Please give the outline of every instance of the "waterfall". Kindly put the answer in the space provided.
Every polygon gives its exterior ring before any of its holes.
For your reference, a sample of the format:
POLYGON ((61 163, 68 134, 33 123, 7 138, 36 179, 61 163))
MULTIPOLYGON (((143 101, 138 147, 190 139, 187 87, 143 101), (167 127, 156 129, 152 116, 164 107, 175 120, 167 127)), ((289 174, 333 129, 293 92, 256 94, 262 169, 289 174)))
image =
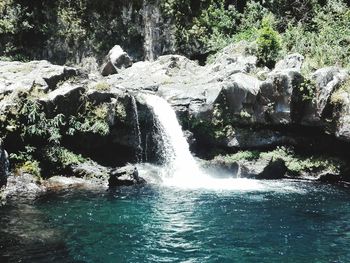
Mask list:
POLYGON ((202 170, 191 153, 188 145, 174 111, 165 99, 149 94, 143 94, 142 96, 146 103, 152 110, 155 118, 155 122, 160 133, 162 148, 162 153, 164 161, 164 165, 160 169, 159 175, 164 185, 185 188, 200 188, 226 190, 260 190, 264 188, 263 185, 255 180, 239 178, 220 178, 207 174, 206 171, 202 170))
POLYGON ((137 137, 137 150, 136 157, 138 162, 142 161, 142 157, 143 151, 142 147, 141 134, 139 122, 139 118, 138 113, 136 101, 134 96, 131 96, 131 100, 133 111, 134 125, 134 132, 137 137))
POLYGON ((194 174, 201 172, 194 158, 190 153, 189 146, 183 134, 181 127, 178 122, 174 111, 171 107, 166 100, 154 95, 146 95, 146 103, 152 108, 156 120, 156 124, 160 133, 163 146, 162 149, 162 156, 168 169, 172 171, 176 174, 184 172, 194 174))

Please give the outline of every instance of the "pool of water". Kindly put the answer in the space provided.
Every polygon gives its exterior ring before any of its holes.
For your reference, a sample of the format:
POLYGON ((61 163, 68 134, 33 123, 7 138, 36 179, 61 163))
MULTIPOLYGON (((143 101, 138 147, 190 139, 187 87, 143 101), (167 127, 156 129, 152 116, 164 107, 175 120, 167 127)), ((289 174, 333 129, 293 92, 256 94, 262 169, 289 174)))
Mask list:
POLYGON ((251 180, 244 182, 246 187, 226 191, 197 189, 183 189, 152 185, 141 187, 128 187, 109 192, 66 191, 44 196, 33 202, 28 201, 14 202, 0 208, 0 262, 350 262, 350 192, 345 189, 306 182, 278 181, 258 181, 251 180))

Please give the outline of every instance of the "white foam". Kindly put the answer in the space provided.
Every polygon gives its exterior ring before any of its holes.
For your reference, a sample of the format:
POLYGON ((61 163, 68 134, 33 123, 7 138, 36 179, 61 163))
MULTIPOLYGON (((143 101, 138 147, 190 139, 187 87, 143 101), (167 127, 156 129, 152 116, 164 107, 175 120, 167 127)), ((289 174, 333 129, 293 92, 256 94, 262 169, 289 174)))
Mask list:
POLYGON ((281 183, 281 181, 264 181, 241 178, 220 178, 214 177, 204 170, 201 169, 189 150, 189 146, 183 134, 182 129, 176 117, 175 112, 167 102, 167 101, 157 96, 149 94, 144 94, 143 97, 148 105, 153 109, 154 114, 162 140, 163 157, 165 160, 164 166, 157 166, 155 170, 152 165, 140 166, 141 176, 146 176, 147 170, 153 174, 152 178, 166 186, 172 187, 176 187, 184 189, 202 189, 221 190, 244 191, 276 191, 280 190, 285 191, 300 191, 288 183, 281 183))

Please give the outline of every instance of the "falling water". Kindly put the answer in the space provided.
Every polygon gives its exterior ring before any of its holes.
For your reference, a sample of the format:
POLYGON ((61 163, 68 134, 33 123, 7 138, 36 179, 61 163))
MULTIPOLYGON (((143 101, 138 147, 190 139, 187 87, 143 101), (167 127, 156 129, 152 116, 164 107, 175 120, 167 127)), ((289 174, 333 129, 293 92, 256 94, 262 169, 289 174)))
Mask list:
POLYGON ((134 124, 135 127, 134 128, 135 135, 137 136, 137 152, 136 157, 138 162, 140 162, 142 159, 142 155, 143 151, 142 147, 141 134, 139 122, 139 118, 138 113, 136 101, 134 96, 131 96, 131 101, 133 110, 134 124))
POLYGON ((156 120, 157 129, 160 133, 163 152, 162 151, 162 156, 165 161, 163 168, 160 169, 160 176, 164 185, 185 188, 204 188, 230 190, 260 190, 266 187, 260 182, 255 180, 239 178, 217 178, 208 174, 202 169, 200 167, 190 151, 189 146, 184 136, 180 125, 177 120, 175 112, 167 102, 167 101, 155 95, 146 94, 143 95, 146 102, 152 109, 156 120))
POLYGON ((187 171, 186 173, 195 174, 201 172, 195 160, 191 154, 189 150, 189 146, 183 134, 181 127, 178 122, 174 111, 168 103, 163 99, 157 96, 151 95, 146 95, 146 101, 148 105, 152 107, 158 127, 161 137, 163 145, 163 157, 168 168, 177 173, 187 171))

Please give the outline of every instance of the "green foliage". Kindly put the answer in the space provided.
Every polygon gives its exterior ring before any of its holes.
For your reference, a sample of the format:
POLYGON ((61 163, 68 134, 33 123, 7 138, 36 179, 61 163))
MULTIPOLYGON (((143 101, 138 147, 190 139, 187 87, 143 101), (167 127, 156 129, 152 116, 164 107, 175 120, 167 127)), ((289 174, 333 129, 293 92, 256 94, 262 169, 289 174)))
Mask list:
POLYGON ((335 106, 343 106, 347 104, 350 97, 350 79, 349 79, 346 81, 332 94, 331 99, 331 103, 335 106))
POLYGON ((258 48, 257 53, 259 62, 261 65, 265 65, 269 67, 273 67, 279 55, 281 49, 280 38, 279 33, 273 29, 273 16, 265 16, 262 21, 261 27, 258 31, 258 37, 256 41, 258 48))
POLYGON ((219 155, 214 158, 214 163, 219 163, 228 165, 235 162, 258 161, 269 160, 267 161, 282 159, 287 167, 290 173, 295 175, 308 174, 316 174, 320 172, 339 173, 344 165, 343 161, 335 158, 331 158, 327 156, 310 156, 312 157, 298 155, 292 150, 285 147, 279 147, 274 150, 269 152, 247 151, 240 151, 234 154, 224 155, 219 155))
POLYGON ((302 100, 305 101, 311 101, 315 96, 316 84, 314 80, 309 78, 306 78, 300 86, 299 89, 301 93, 302 100))
POLYGON ((342 161, 324 156, 318 156, 306 157, 295 154, 292 150, 284 147, 280 147, 275 150, 270 152, 261 153, 261 158, 274 160, 281 159, 284 161, 289 171, 299 174, 304 173, 310 174, 315 173, 322 171, 326 171, 332 173, 338 173, 340 170, 343 163, 342 161))
POLYGON ((77 132, 85 133, 90 132, 94 134, 98 134, 104 136, 109 134, 110 130, 109 131, 108 115, 109 109, 109 105, 105 103, 97 106, 92 105, 91 103, 87 102, 82 112, 76 116, 72 116, 69 118, 68 125, 69 128, 67 132, 68 135, 73 135, 77 132))
POLYGON ((346 4, 338 0, 333 1, 328 1, 324 7, 318 6, 315 10, 315 15, 309 24, 298 23, 298 25, 290 24, 283 36, 283 45, 284 53, 293 52, 297 52, 303 54, 305 57, 305 61, 304 66, 306 71, 311 71, 325 66, 334 65, 345 67, 350 67, 350 9, 346 5, 346 4))
POLYGON ((248 0, 240 1, 218 0, 167 0, 156 2, 150 0, 146 1, 105 0, 101 1, 82 0, 76 1, 59 0, 55 1, 45 1, 1 0, 0 5, 0 56, 7 56, 13 59, 44 58, 58 63, 77 62, 83 57, 91 54, 101 59, 115 43, 120 44, 136 58, 142 58, 144 32, 141 24, 144 5, 152 3, 158 3, 163 16, 164 26, 174 29, 176 42, 169 45, 175 45, 175 50, 189 56, 212 54, 228 44, 242 40, 257 41, 259 46, 258 54, 261 64, 273 65, 282 45, 283 53, 298 52, 305 56, 305 66, 309 71, 328 65, 350 66, 350 12, 345 0, 248 0), (265 21, 266 14, 272 14, 275 19, 273 24, 265 21))
POLYGON ((68 46, 74 47, 78 44, 80 44, 87 34, 86 30, 83 26, 82 18, 79 15, 78 11, 85 11, 81 5, 78 10, 71 7, 60 6, 58 9, 57 14, 58 29, 57 34, 60 37, 64 39, 68 46))
POLYGON ((31 137, 38 137, 46 139, 50 142, 59 143, 61 136, 61 127, 65 125, 65 118, 63 114, 58 114, 52 118, 47 118, 40 105, 37 100, 27 99, 24 103, 20 111, 21 130, 21 134, 22 138, 31 137))
POLYGON ((219 155, 214 158, 214 162, 219 163, 228 164, 233 163, 239 161, 251 161, 259 159, 260 155, 261 154, 257 151, 240 151, 236 153, 228 155, 219 155))
POLYGON ((20 175, 24 173, 28 173, 33 175, 37 177, 39 180, 41 177, 41 171, 39 162, 34 159, 33 155, 37 149, 34 147, 27 145, 24 150, 25 151, 20 151, 17 153, 11 153, 9 157, 11 162, 15 168, 15 174, 20 175))
POLYGON ((213 1, 207 8, 202 11, 199 17, 194 18, 192 27, 189 31, 190 36, 199 39, 203 44, 207 51, 216 51, 226 46, 229 41, 230 37, 236 30, 237 22, 239 18, 239 14, 233 6, 229 6, 228 8, 225 8, 225 1, 213 1))
POLYGON ((99 91, 106 91, 110 90, 111 87, 109 83, 104 81, 99 81, 101 82, 96 83, 93 88, 99 91))
POLYGON ((15 169, 15 173, 19 175, 25 173, 27 173, 36 176, 39 180, 41 177, 41 170, 39 164, 39 162, 34 160, 35 161, 27 161, 24 163, 20 165, 18 165, 15 169))
POLYGON ((82 163, 88 160, 86 160, 86 159, 79 154, 75 154, 75 153, 63 147, 57 146, 51 146, 53 147, 49 147, 45 148, 44 152, 45 158, 46 158, 53 164, 58 167, 62 169, 66 169, 72 165, 82 163))

